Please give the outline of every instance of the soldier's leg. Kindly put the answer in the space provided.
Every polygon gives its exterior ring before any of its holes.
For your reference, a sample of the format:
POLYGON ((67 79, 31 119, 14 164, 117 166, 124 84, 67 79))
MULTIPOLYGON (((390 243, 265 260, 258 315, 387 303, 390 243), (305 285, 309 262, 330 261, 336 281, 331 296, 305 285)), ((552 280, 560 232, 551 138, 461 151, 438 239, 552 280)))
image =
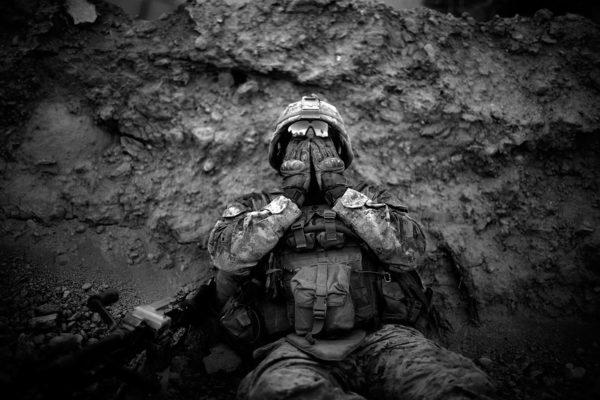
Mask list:
POLYGON ((442 347, 425 337, 417 329, 396 325, 385 325, 382 329, 367 336, 364 344, 357 354, 363 364, 366 383, 366 395, 370 398, 381 400, 393 399, 414 400, 427 400, 442 399, 447 400, 470 399, 486 399, 494 392, 493 384, 484 372, 469 359, 442 347))
POLYGON ((237 398, 241 400, 330 400, 365 400, 361 396, 343 389, 342 384, 332 371, 334 370, 308 355, 298 350, 293 346, 285 342, 273 351, 249 374, 245 377, 238 389, 237 398))

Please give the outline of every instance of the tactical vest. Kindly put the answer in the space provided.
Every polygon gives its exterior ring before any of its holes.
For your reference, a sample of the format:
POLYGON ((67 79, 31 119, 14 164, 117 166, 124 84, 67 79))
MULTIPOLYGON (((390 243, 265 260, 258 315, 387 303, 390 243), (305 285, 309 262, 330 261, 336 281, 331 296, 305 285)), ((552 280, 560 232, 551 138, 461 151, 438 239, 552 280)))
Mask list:
POLYGON ((301 217, 294 223, 275 249, 263 263, 262 276, 255 277, 250 284, 255 289, 246 290, 226 306, 221 321, 227 332, 237 340, 250 344, 258 343, 261 337, 269 337, 294 332, 312 342, 313 338, 329 338, 338 336, 358 328, 373 330, 383 322, 413 325, 428 307, 429 301, 423 294, 423 288, 417 275, 396 273, 386 270, 359 238, 337 218, 336 213, 325 205, 303 207, 301 217))

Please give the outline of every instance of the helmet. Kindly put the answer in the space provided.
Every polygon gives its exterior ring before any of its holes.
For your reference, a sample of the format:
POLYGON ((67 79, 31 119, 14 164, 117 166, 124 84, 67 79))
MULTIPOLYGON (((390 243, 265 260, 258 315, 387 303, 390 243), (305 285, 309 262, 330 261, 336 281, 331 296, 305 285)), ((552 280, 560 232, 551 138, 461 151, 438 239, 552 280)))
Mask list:
POLYGON ((269 164, 279 172, 285 153, 285 149, 289 141, 289 136, 286 134, 288 125, 300 120, 321 120, 327 122, 330 127, 333 131, 331 135, 339 155, 344 162, 346 168, 351 164, 354 157, 348 135, 343 120, 336 107, 320 99, 314 94, 310 96, 304 96, 301 101, 295 102, 288 105, 277 121, 275 130, 270 144, 269 153, 269 164))

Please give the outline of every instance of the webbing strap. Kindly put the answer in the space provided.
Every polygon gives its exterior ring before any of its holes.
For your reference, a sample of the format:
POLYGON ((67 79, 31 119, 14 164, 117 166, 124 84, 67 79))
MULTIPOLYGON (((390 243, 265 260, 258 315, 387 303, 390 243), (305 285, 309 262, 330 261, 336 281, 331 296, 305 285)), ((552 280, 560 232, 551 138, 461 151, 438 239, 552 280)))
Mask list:
POLYGON ((371 274, 382 277, 386 283, 390 283, 392 281, 391 274, 388 272, 384 272, 365 270, 359 270, 357 271, 353 271, 353 273, 364 274, 371 274))
POLYGON ((313 307, 313 325, 311 333, 312 335, 316 335, 323 329, 327 310, 327 277, 328 265, 324 262, 319 262, 317 265, 316 282, 315 301, 313 307))
POLYGON ((304 232, 304 225, 305 223, 304 218, 300 218, 299 220, 294 223, 291 227, 295 240, 296 248, 305 248, 307 247, 307 243, 304 232))
POLYGON ((325 210, 324 209, 323 214, 325 220, 325 224, 326 240, 330 241, 335 240, 336 240, 337 237, 336 232, 335 219, 336 215, 335 211, 331 210, 325 210))
POLYGON ((414 299, 413 300, 409 306, 407 320, 411 323, 415 323, 421 312, 422 307, 422 303, 418 300, 414 299))

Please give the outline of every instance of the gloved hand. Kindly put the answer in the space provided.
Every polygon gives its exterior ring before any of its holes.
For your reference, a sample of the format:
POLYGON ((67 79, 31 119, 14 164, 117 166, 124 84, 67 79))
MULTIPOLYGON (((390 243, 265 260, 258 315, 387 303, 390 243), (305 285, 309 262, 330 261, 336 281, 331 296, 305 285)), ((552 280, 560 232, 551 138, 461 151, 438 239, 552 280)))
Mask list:
POLYGON ((346 179, 343 174, 345 167, 344 161, 340 159, 333 142, 331 138, 317 138, 312 140, 311 149, 311 160, 315 170, 316 179, 320 189, 323 193, 325 199, 330 206, 333 206, 336 200, 343 195, 348 187, 346 179))
POLYGON ((287 146, 286 153, 284 160, 280 168, 280 172, 283 177, 283 194, 294 202, 300 208, 303 203, 310 184, 310 141, 302 139, 292 139, 287 146))

